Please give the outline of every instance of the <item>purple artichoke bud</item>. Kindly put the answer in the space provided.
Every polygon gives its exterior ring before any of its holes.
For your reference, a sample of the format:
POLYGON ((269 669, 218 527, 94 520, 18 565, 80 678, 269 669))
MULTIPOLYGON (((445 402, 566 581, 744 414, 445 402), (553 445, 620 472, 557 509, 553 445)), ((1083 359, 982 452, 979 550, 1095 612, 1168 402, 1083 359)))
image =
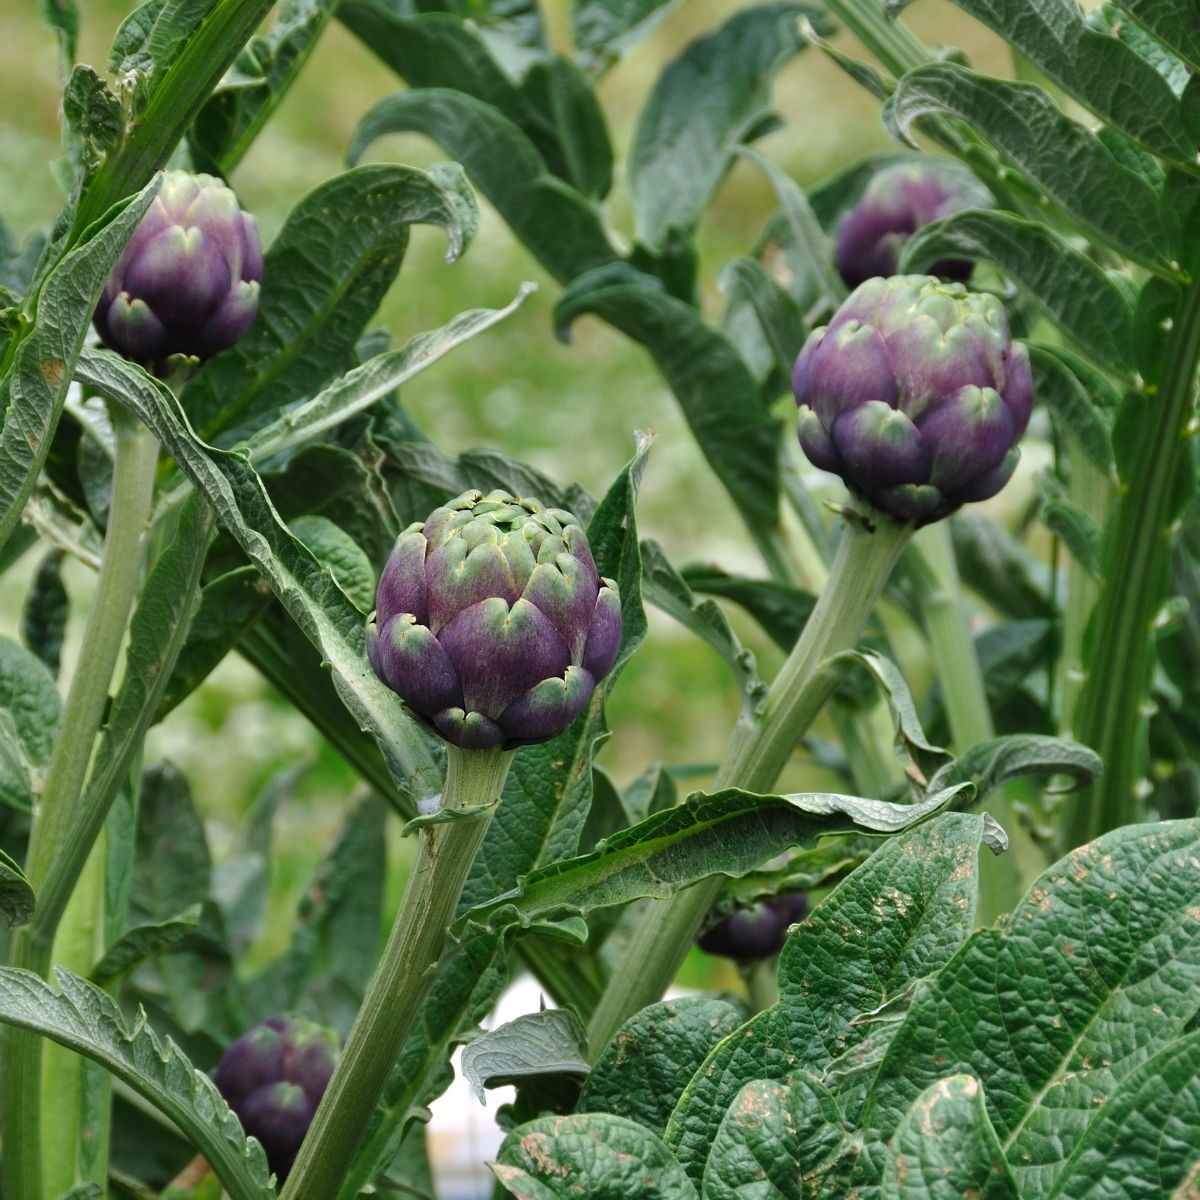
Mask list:
POLYGON ((496 490, 485 496, 473 490, 457 498, 400 534, 379 580, 375 611, 368 625, 368 656, 377 675, 404 700, 412 712, 452 743, 468 750, 543 742, 564 731, 586 707, 594 689, 614 664, 621 637, 621 608, 616 584, 599 576, 583 529, 572 514, 496 490))
MULTIPOLYGON (((853 288, 870 278, 895 274, 902 246, 909 236, 923 226, 966 209, 992 207, 991 196, 971 174, 955 164, 936 160, 890 166, 874 176, 854 207, 841 218, 836 237, 836 266, 847 286, 853 288)), ((947 279, 967 281, 975 264, 964 260, 946 259, 932 265, 931 273, 947 279)))
POLYGON ((730 958, 742 963, 749 963, 773 956, 782 949, 790 926, 803 919, 807 910, 807 898, 802 892, 774 897, 732 914, 704 932, 698 940, 699 947, 707 953, 730 958))
POLYGON ((1017 444, 1028 423, 1033 402, 1033 386, 1027 350, 1012 340, 1003 306, 993 295, 968 292, 960 283, 943 283, 929 275, 869 279, 849 296, 827 326, 813 331, 797 359, 792 387, 799 407, 799 441, 813 465, 841 476, 852 492, 899 520, 925 524, 948 515, 965 502, 986 499, 998 492, 1011 476, 1019 456, 1017 444))
POLYGON ((255 1025, 225 1051, 214 1073, 214 1082, 241 1122, 246 1133, 257 1138, 263 1147, 270 1167, 280 1181, 285 1179, 336 1065, 340 1051, 340 1039, 334 1033, 304 1018, 277 1016, 255 1025))
POLYGON ((237 343, 253 323, 257 312, 263 261, 256 220, 241 210, 233 191, 212 176, 173 171, 165 174, 159 193, 132 236, 104 287, 93 321, 103 342, 129 359, 158 368, 173 354, 205 359, 237 343))

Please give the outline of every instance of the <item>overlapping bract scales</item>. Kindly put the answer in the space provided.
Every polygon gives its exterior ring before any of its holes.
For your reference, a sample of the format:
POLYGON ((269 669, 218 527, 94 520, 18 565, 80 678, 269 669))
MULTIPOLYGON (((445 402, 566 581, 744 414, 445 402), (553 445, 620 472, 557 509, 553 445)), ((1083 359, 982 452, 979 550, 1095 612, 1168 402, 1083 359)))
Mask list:
POLYGON ((471 750, 542 742, 562 732, 586 708, 596 684, 606 676, 616 658, 621 636, 620 602, 616 584, 599 576, 583 529, 571 513, 543 507, 537 500, 496 492, 467 492, 400 534, 379 580, 374 614, 368 628, 368 652, 374 670, 414 712, 455 745, 471 750))
POLYGON ((1033 403, 1033 386, 1027 349, 1012 339, 1005 310, 998 299, 931 276, 898 276, 868 280, 850 295, 827 326, 813 331, 794 365, 793 388, 799 410, 799 439, 806 454, 817 467, 840 475, 852 492, 897 519, 924 524, 948 515, 965 502, 983 500, 997 493, 1012 475, 1019 457, 1017 444, 1028 423, 1033 403))

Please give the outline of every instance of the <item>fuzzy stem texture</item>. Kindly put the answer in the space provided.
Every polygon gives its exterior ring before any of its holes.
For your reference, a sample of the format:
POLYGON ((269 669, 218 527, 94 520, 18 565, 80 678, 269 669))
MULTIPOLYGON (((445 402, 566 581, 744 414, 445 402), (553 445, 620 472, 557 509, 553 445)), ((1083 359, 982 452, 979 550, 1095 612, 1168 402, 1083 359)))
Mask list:
POLYGON ((502 750, 466 751, 450 745, 442 811, 458 816, 421 828, 418 852, 385 952, 372 980, 344 1050, 283 1191, 283 1200, 327 1200, 335 1195, 350 1166, 433 977, 465 881, 503 787, 512 755, 502 750))
MULTIPOLYGON (((732 785, 753 792, 766 792, 773 786, 796 745, 837 684, 834 675, 821 669, 828 658, 855 645, 913 529, 874 513, 870 527, 855 518, 847 521, 826 585, 797 642, 772 685, 761 710, 739 721, 711 788, 715 791, 732 785)), ((589 1048, 595 1056, 630 1015, 660 998, 670 984, 725 880, 718 874, 649 908, 614 971, 589 1026, 589 1048)))
MULTIPOLYGON (((157 440, 139 423, 114 406, 112 410, 116 447, 112 497, 103 558, 76 669, 70 686, 31 831, 26 873, 38 895, 56 851, 73 822, 138 584, 142 563, 142 539, 150 511, 158 450, 157 440)), ((3 1074, 1 1078, 3 1159, 0 1174, 4 1195, 29 1200, 43 1200, 40 1113, 42 1042, 38 1036, 9 1029, 4 1036, 3 1074)), ((46 975, 50 966, 53 937, 34 937, 26 929, 14 936, 11 963, 46 975)))

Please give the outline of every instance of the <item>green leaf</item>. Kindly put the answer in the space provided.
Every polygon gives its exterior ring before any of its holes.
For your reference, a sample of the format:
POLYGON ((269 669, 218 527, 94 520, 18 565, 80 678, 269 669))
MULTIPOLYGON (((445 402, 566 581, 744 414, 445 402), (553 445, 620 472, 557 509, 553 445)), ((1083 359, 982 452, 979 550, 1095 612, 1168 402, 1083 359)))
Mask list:
POLYGON ((626 163, 638 241, 654 253, 663 250, 672 227, 684 232, 692 230, 731 164, 733 148, 761 131, 763 119, 769 115, 770 90, 776 72, 807 44, 798 29, 801 15, 819 21, 818 10, 797 4, 765 4, 739 11, 717 30, 695 41, 663 71, 640 114, 626 163))
POLYGON ((75 60, 79 28, 79 14, 74 0, 39 0, 39 12, 43 21, 58 36, 64 63, 69 65, 75 60))
POLYGON ((1200 67, 1200 15, 1188 0, 1120 0, 1120 8, 1149 33, 1189 62, 1194 67, 1200 67))
POLYGON ((657 1002, 635 1013, 620 1028, 597 1059, 586 1082, 577 1107, 578 1112, 605 1112, 630 1118, 660 1137, 687 1081, 700 1068, 715 1045, 742 1025, 743 1011, 726 1001, 704 995, 657 1002))
MULTIPOLYGON (((860 1022, 858 1018, 902 997, 919 978, 938 972, 972 931, 977 893, 977 857, 985 823, 978 816, 950 812, 898 838, 887 841, 810 913, 785 943, 779 966, 780 1001, 720 1043, 688 1084, 664 1135, 695 1181, 702 1178, 719 1125, 745 1083, 761 1078, 783 1082, 798 1068, 819 1074, 852 1055, 875 1053, 892 1031, 886 1024, 860 1022)), ((858 1114, 843 1100, 843 1107, 852 1122, 858 1114)))
POLYGON ((0 967, 0 1022, 37 1033, 102 1065, 163 1115, 205 1156, 231 1200, 274 1200, 264 1152, 256 1141, 247 1139, 239 1123, 210 1079, 194 1068, 171 1039, 160 1040, 141 1017, 131 1030, 113 1001, 100 988, 61 968, 54 969, 57 991, 31 972, 0 967))
POLYGON ((988 1110, 1023 1196, 1051 1195, 1070 1151, 1105 1109, 1104 1099, 1152 1055, 1185 1032, 1200 1008, 1200 923, 1194 918, 1200 898, 1200 875, 1194 867, 1200 835, 1200 821, 1123 827, 1073 852, 1043 874, 1003 927, 978 931, 936 978, 921 985, 890 1045, 872 1089, 863 1123, 869 1136, 888 1139, 920 1092, 949 1073, 968 1072, 982 1081, 988 1110))
POLYGON ((471 1084, 481 1103, 485 1102, 485 1089, 513 1084, 520 1086, 535 1081, 550 1081, 564 1076, 581 1082, 589 1073, 586 1030, 573 1010, 557 1008, 526 1014, 481 1035, 469 1043, 462 1052, 462 1074, 471 1084))
POLYGON ((992 79, 947 61, 918 67, 901 77, 889 108, 900 135, 911 142, 912 126, 924 116, 947 115, 962 118, 987 138, 1085 230, 1128 257, 1155 271, 1171 270, 1176 233, 1167 225, 1155 191, 1138 175, 1118 164, 1096 136, 1065 116, 1043 90, 1036 85, 992 79))
POLYGON ((1172 1042, 1127 1077, 1105 1103, 1082 1138, 1074 1146, 1050 1196, 1057 1200, 1098 1200, 1120 1186, 1121 1195, 1132 1200, 1157 1200, 1168 1195, 1174 1200, 1190 1200, 1200 1168, 1200 1031, 1172 1042))
POLYGON ((678 0, 573 0, 571 8, 571 28, 573 44, 580 61, 593 73, 600 73, 655 27, 676 4, 678 0))
POLYGON ((386 134, 414 130, 432 138, 467 171, 474 185, 484 194, 534 256, 562 283, 616 258, 595 208, 586 198, 552 175, 542 155, 521 129, 491 105, 447 88, 425 88, 397 94, 380 102, 365 115, 356 130, 347 157, 356 162, 371 142, 386 134))
POLYGON ((940 793, 912 806, 828 793, 805 793, 769 797, 732 788, 710 794, 695 792, 676 808, 657 813, 605 840, 592 853, 546 865, 520 878, 517 888, 467 912, 450 930, 456 937, 473 928, 527 927, 535 921, 572 915, 644 897, 664 898, 713 874, 736 876, 747 872, 790 845, 810 844, 821 836, 851 832, 896 833, 924 819, 951 802, 959 792, 940 793))
POLYGON ((1058 417, 1092 463, 1107 472, 1113 470, 1112 433, 1112 414, 1098 404, 1091 393, 1056 347, 1030 343, 1028 348, 1034 373, 1035 391, 1039 401, 1058 417))
POLYGON ((968 210, 919 229, 904 245, 898 270, 904 272, 927 270, 942 257, 991 262, 1017 283, 1039 309, 1086 353, 1120 372, 1128 373, 1132 354, 1132 310, 1124 295, 1099 266, 1043 224, 1000 211, 968 210))
POLYGON ((63 552, 52 550, 46 553, 38 567, 23 609, 21 625, 21 638, 27 648, 43 662, 53 677, 58 675, 70 604, 62 576, 63 552))
POLYGON ((1176 99, 1161 75, 1124 42, 1089 27, 1078 5, 1068 0, 954 0, 957 5, 992 29, 1097 117, 1121 130, 1156 156, 1186 167, 1194 165, 1194 150, 1182 123, 1176 99))
POLYGON ((777 426, 764 410, 756 382, 741 357, 719 333, 706 326, 692 307, 662 291, 655 280, 622 263, 578 277, 561 295, 555 307, 555 322, 561 338, 583 313, 596 314, 647 348, 675 395, 703 453, 751 528, 762 533, 778 526, 777 426))
POLYGON ((686 565, 681 572, 683 579, 695 590, 732 600, 746 610, 781 649, 788 651, 794 645, 815 605, 815 597, 797 588, 770 579, 755 579, 730 574, 718 567, 708 564, 686 565))
POLYGON ((985 513, 965 511, 954 515, 950 524, 956 558, 963 581, 983 598, 1006 615, 1021 619, 1044 618, 1055 609, 1050 594, 1049 570, 1037 559, 994 518, 985 513))
POLYGON ((101 988, 107 987, 141 963, 162 953, 175 948, 196 932, 200 923, 201 906, 197 903, 178 915, 159 922, 134 926, 129 929, 108 948, 103 957, 92 969, 88 976, 91 982, 101 988))
POLYGON ((328 518, 320 515, 304 515, 292 521, 289 526, 291 531, 332 575, 342 590, 364 616, 374 609, 376 585, 375 568, 366 553, 348 533, 328 518))
POLYGON ((96 169, 117 146, 123 132, 123 116, 119 99, 91 66, 79 64, 73 68, 64 91, 62 100, 63 116, 72 139, 71 148, 72 158, 76 156, 87 174, 96 169))
POLYGON ((1089 748, 1069 739, 1040 735, 1020 734, 995 738, 976 745, 959 757, 941 768, 928 783, 929 791, 941 790, 968 781, 975 785, 977 802, 981 802, 991 793, 1016 779, 1045 775, 1066 775, 1072 778, 1075 790, 1085 786, 1101 773, 1103 765, 1098 755, 1089 748))
POLYGON ((36 316, 15 347, 10 345, 4 358, 12 367, 0 382, 5 421, 0 432, 0 546, 6 541, 17 525, 49 451, 96 300, 125 243, 154 198, 159 184, 155 179, 134 198, 111 213, 86 242, 67 253, 43 281, 38 292, 36 316))
POLYGON ((0 637, 0 803, 28 812, 40 791, 44 772, 48 765, 61 710, 61 701, 53 678, 40 660, 15 642, 0 637))
POLYGON ((1065 500, 1056 498, 1048 500, 1043 504, 1039 514, 1042 521, 1053 534, 1059 538, 1073 556, 1093 578, 1100 580, 1102 571, 1103 532, 1094 519, 1081 508, 1065 500))
POLYGON ((704 1200, 743 1200, 752 1195, 758 1200, 824 1200, 846 1194, 849 1174, 858 1150, 845 1128, 835 1098, 814 1076, 797 1070, 786 1084, 767 1080, 751 1081, 739 1092, 720 1124, 704 1176, 704 1200))
POLYGON ((32 915, 35 905, 35 897, 32 888, 20 867, 8 854, 0 849, 0 917, 4 918, 10 927, 24 925, 32 915))
POLYGON ((627 1200, 635 1196, 642 1200, 696 1200, 696 1190, 661 1141, 637 1122, 609 1114, 578 1114, 570 1116, 541 1118, 519 1127, 504 1140, 492 1170, 503 1185, 519 1200, 575 1200, 582 1195, 592 1200, 627 1200))
POLYGON ((1018 1200, 1018 1192, 984 1105, 982 1089, 977 1079, 961 1073, 938 1081, 923 1092, 905 1115, 888 1150, 880 1195, 883 1200, 948 1200, 968 1196, 989 1200, 1018 1200))
POLYGON ((352 717, 375 736, 398 786, 415 801, 441 792, 443 772, 428 735, 402 711, 398 698, 377 679, 366 661, 364 624, 359 613, 330 576, 280 522, 257 475, 242 455, 205 446, 191 431, 177 399, 163 386, 138 368, 107 352, 90 350, 81 360, 79 378, 104 394, 129 406, 150 426, 194 484, 215 509, 221 521, 263 575, 288 612, 330 664, 334 685, 352 717))
POLYGON ((183 402, 194 427, 207 438, 245 422, 262 423, 292 401, 311 395, 351 366, 353 348, 398 272, 412 224, 432 223, 446 230, 452 261, 464 249, 460 194, 426 171, 380 164, 355 169, 323 183, 296 206, 266 254, 260 308, 254 324, 238 345, 209 361, 185 387, 183 402))
POLYGON ((792 367, 806 337, 806 326, 799 306, 790 294, 771 276, 757 259, 741 256, 726 262, 718 277, 718 285, 728 298, 720 326, 722 334, 733 344, 752 371, 766 395, 773 396, 786 390, 792 367))

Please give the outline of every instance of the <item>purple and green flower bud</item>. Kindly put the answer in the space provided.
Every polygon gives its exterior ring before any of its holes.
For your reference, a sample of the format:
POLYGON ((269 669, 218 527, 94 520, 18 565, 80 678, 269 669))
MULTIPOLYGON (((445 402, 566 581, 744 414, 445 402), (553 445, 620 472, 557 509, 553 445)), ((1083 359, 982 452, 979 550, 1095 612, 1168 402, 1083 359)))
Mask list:
POLYGON ((782 949, 790 927, 803 919, 807 911, 807 897, 802 892, 774 897, 732 914, 706 930, 698 939, 699 947, 707 953, 730 958, 742 964, 752 963, 775 955, 782 949))
POLYGON ((997 493, 1012 475, 1020 454, 1016 446, 1028 423, 1034 399, 1028 352, 1011 337, 1006 313, 998 298, 929 276, 898 276, 867 280, 849 296, 827 326, 813 331, 798 357, 793 374, 793 390, 799 409, 799 441, 812 464, 839 475, 854 494, 899 520, 923 525, 946 516, 966 502, 984 500, 997 493))
POLYGON ((214 1073, 214 1082, 248 1135, 255 1137, 264 1148, 269 1166, 281 1183, 287 1176, 338 1061, 341 1042, 336 1034, 315 1023, 300 1017, 276 1016, 255 1025, 225 1051, 214 1073))
POLYGON ((377 675, 402 698, 413 713, 453 744, 465 749, 508 748, 545 741, 564 731, 584 709, 615 661, 621 638, 621 607, 616 583, 599 576, 583 529, 573 514, 497 490, 486 495, 473 491, 458 497, 400 534, 379 580, 375 611, 368 625, 368 656, 377 675))
POLYGON ((174 354, 206 359, 240 341, 256 317, 264 261, 255 217, 241 211, 234 192, 215 177, 172 171, 165 174, 160 191, 130 239, 107 282, 94 315, 95 326, 104 344, 132 360, 158 369, 174 354))
MULTIPOLYGON (((874 176, 853 208, 842 217, 837 231, 835 253, 837 269, 850 289, 875 276, 890 276, 896 272, 902 247, 910 235, 923 226, 967 209, 992 207, 991 196, 972 174, 954 163, 930 160, 887 167, 874 176)), ((965 260, 947 259, 934 263, 929 272, 943 278, 965 282, 970 277, 974 263, 965 260)))

